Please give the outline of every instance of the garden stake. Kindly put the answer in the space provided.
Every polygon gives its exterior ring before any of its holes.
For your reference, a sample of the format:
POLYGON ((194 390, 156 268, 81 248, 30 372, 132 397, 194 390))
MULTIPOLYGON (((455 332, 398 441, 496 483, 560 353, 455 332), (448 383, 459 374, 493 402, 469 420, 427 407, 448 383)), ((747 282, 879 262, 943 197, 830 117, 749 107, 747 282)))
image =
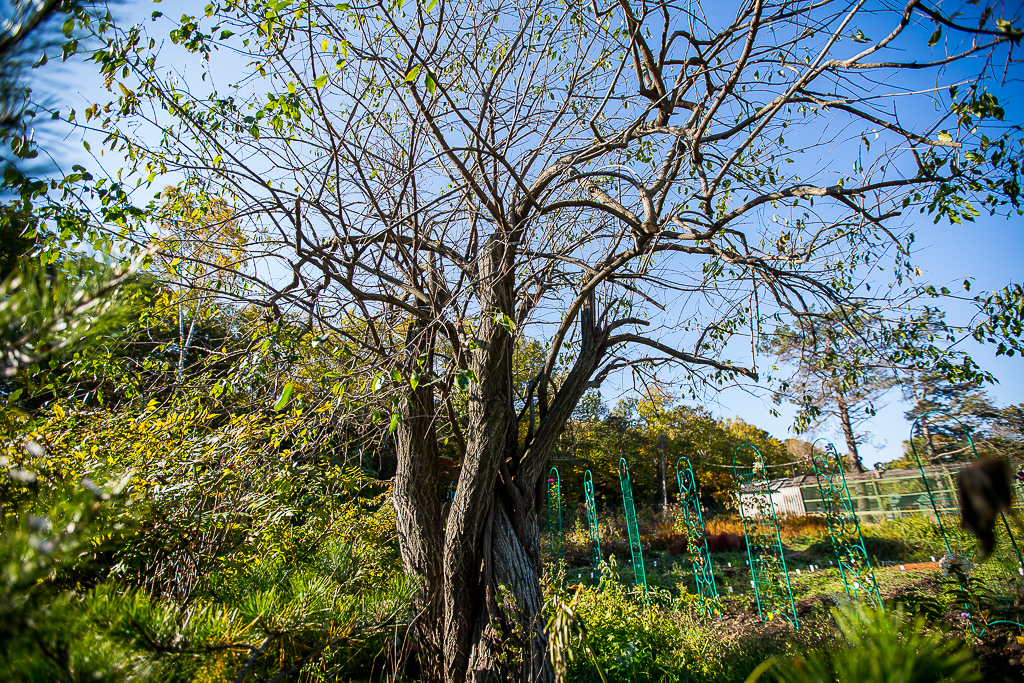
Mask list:
POLYGON ((556 467, 552 467, 549 472, 548 487, 548 508, 549 554, 551 563, 556 561, 556 547, 557 549, 557 561, 563 561, 563 538, 559 473, 556 467), (556 518, 557 520, 557 536, 556 533, 556 518))
POLYGON ((640 537, 631 487, 628 465, 623 457, 620 457, 619 468, 620 483, 623 499, 623 506, 627 524, 635 583, 638 588, 642 588, 645 598, 647 586, 640 541, 640 537))
MULTIPOLYGON (((596 503, 594 494, 592 474, 589 469, 585 471, 584 479, 585 505, 588 519, 588 523, 591 546, 591 557, 592 563, 595 569, 599 569, 602 560, 598 522, 596 511, 596 503)), ((590 577, 593 578, 593 572, 590 577)))
POLYGON ((733 466, 734 476, 739 484, 741 496, 745 485, 755 494, 756 516, 750 514, 745 509, 741 498, 740 511, 746 542, 753 587, 760 617, 764 621, 779 616, 786 618, 795 628, 799 628, 790 580, 786 566, 776 514, 763 457, 759 450, 751 444, 742 444, 734 451, 733 466), (745 447, 752 449, 756 456, 753 468, 741 467, 737 464, 736 457, 740 450, 745 447))
MULTIPOLYGON (((942 522, 938 504, 930 486, 916 447, 917 443, 915 436, 919 423, 926 433, 925 438, 930 444, 934 440, 929 431, 926 417, 930 415, 939 416, 953 420, 962 429, 968 445, 971 459, 977 459, 978 455, 970 430, 959 418, 943 411, 933 410, 921 414, 914 422, 911 428, 910 440, 911 450, 918 468, 947 551, 947 558, 963 557, 963 554, 953 554, 945 526, 942 522)), ((999 562, 1004 574, 1003 587, 1007 588, 1017 585, 1017 581, 1006 565, 1011 563, 1021 566, 1024 562, 1014 535, 1004 513, 1000 512, 1002 521, 1013 552, 1013 557, 998 557, 1004 553, 994 553, 989 561, 999 562)), ((979 616, 973 605, 967 602, 965 609, 973 616, 970 620, 972 630, 979 636, 994 625, 1003 624, 1024 628, 1024 624, 1019 621, 1011 619, 996 619, 986 622, 979 631, 975 624, 975 618, 979 616)), ((954 572, 963 592, 969 595, 972 593, 965 570, 954 572)), ((1018 596, 997 595, 996 599, 1007 608, 1019 603, 1020 591, 1018 586, 1018 596)))
POLYGON ((717 616, 721 619, 721 610, 712 566, 695 478, 690 461, 685 456, 678 459, 676 465, 676 475, 687 533, 688 549, 693 570, 699 599, 702 610, 706 616, 717 616), (684 467, 679 467, 682 462, 684 467))
POLYGON ((873 570, 867 554, 856 511, 852 501, 837 451, 832 443, 826 439, 820 437, 811 445, 811 459, 834 551, 846 592, 857 599, 859 589, 863 585, 868 596, 879 609, 884 609, 873 570), (815 452, 818 442, 824 442, 824 447, 815 452))

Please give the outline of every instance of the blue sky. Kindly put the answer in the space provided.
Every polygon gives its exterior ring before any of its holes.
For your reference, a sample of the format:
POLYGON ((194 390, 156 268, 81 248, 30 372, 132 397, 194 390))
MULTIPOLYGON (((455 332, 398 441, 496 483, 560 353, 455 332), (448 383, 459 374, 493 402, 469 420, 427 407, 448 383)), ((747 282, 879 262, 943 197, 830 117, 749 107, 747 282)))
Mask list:
MULTIPOLYGON (((947 221, 934 226, 928 217, 920 217, 917 222, 918 249, 916 261, 930 280, 937 284, 953 283, 961 290, 964 277, 974 277, 972 292, 992 291, 1022 280, 1024 249, 1024 218, 990 218, 984 215, 973 225, 948 225, 947 221)), ((882 402, 886 404, 864 427, 874 434, 873 443, 861 446, 861 456, 868 465, 902 456, 902 441, 908 438, 910 425, 902 415, 910 406, 903 401, 898 390, 893 390, 882 402)), ((969 351, 982 368, 991 372, 999 379, 999 384, 991 386, 988 390, 998 406, 1024 402, 1024 359, 1018 357, 995 356, 995 348, 967 340, 962 348, 969 351)), ((769 399, 756 397, 737 389, 729 389, 720 394, 716 405, 708 405, 718 415, 725 417, 736 415, 767 430, 777 437, 795 436, 788 431, 794 411, 782 407, 783 418, 773 417, 768 411, 774 407, 769 399)), ((840 451, 845 451, 837 426, 822 428, 819 435, 833 439, 840 451)), ((957 316, 962 320, 971 312, 967 306, 951 307, 950 317, 957 316)))
MULTIPOLYGON (((915 262, 924 272, 924 278, 936 285, 953 283, 952 289, 958 292, 965 277, 974 278, 972 292, 991 291, 1022 280, 1019 258, 1024 254, 1024 237, 1021 230, 1022 218, 1011 219, 982 217, 973 225, 932 224, 930 217, 915 215, 906 218, 904 226, 913 229, 917 236, 915 262)), ((102 88, 102 81, 91 65, 73 62, 61 66, 55 60, 35 74, 46 79, 35 84, 49 93, 53 102, 80 110, 92 102, 108 100, 109 96, 102 88)), ((789 431, 793 411, 782 405, 782 417, 773 417, 769 411, 774 407, 769 398, 751 386, 752 391, 733 387, 708 398, 707 407, 722 417, 738 416, 769 431, 780 439, 792 435, 789 431)), ((863 446, 861 454, 867 464, 893 459, 901 455, 901 442, 906 438, 909 426, 902 416, 907 407, 897 390, 888 396, 878 415, 866 427, 874 434, 873 442, 863 446)), ((1023 402, 1024 394, 1020 389, 1024 375, 1024 359, 994 356, 994 349, 967 341, 964 346, 981 366, 999 378, 1000 382, 989 390, 998 405, 1023 402)), ((56 128, 42 138, 65 170, 73 163, 81 163, 93 169, 100 161, 108 173, 116 172, 120 161, 109 156, 99 159, 86 153, 79 140, 70 137, 60 140, 53 137, 56 128)), ((191 5, 200 14, 203 3, 156 3, 138 1, 126 3, 117 10, 122 16, 133 21, 145 20, 154 9, 176 15, 191 5)), ((605 384, 603 395, 610 404, 631 380, 625 377, 605 384)), ((950 318, 961 323, 971 312, 967 306, 951 307, 950 318)), ((1021 107, 1009 106, 1008 117, 1021 120, 1021 107)), ((818 436, 837 437, 837 429, 823 428, 818 436)), ((215 53, 214 59, 231 59, 230 53, 215 53)), ((138 198, 143 204, 149 197, 143 194, 138 198)), ((158 188, 145 191, 148 196, 158 188)), ((187 69, 179 69, 187 77, 187 69)))

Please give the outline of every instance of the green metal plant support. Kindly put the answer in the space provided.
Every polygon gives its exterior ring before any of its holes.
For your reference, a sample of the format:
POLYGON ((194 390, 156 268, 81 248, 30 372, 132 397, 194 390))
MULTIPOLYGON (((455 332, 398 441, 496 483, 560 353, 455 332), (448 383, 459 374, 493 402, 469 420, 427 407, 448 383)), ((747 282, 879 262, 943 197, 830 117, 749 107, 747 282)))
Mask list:
POLYGON ((819 438, 811 445, 811 462, 814 470, 834 552, 846 592, 857 599, 862 590, 879 609, 884 609, 875 577, 865 546, 858 519, 835 446, 827 439, 819 438))
POLYGON ((589 469, 585 471, 584 480, 585 501, 591 545, 591 555, 592 563, 595 569, 599 568, 602 560, 599 531, 597 514, 596 513, 596 502, 594 494, 592 474, 589 469))
POLYGON ((623 499, 623 504, 629 538, 635 582, 637 587, 641 587, 645 594, 647 589, 646 577, 641 549, 639 532, 632 492, 628 465, 623 457, 620 457, 619 468, 620 483, 623 499))
POLYGON ((780 616, 788 620, 795 628, 799 628, 792 591, 784 556, 774 503, 772 498, 763 457, 759 450, 751 444, 742 444, 734 451, 733 470, 740 492, 740 511, 746 542, 753 587, 760 617, 764 621, 780 616), (735 456, 745 447, 753 450, 756 456, 753 467, 740 467, 735 456), (743 501, 743 494, 748 494, 753 503, 754 510, 748 510, 743 501))
MULTIPOLYGON (((914 422, 911 428, 910 439, 911 450, 918 468, 941 535, 947 552, 947 558, 963 557, 963 554, 953 552, 935 495, 929 485, 927 476, 917 450, 914 436, 919 425, 927 425, 925 418, 931 415, 944 417, 953 420, 959 425, 967 439, 972 460, 977 459, 978 455, 969 427, 956 417, 943 411, 933 410, 921 414, 914 422)), ((989 560, 999 562, 1004 572, 1003 582, 1006 588, 1016 584, 1020 593, 1019 584, 1024 581, 1024 560, 1014 535, 1004 513, 1000 513, 1006 535, 1012 549, 1012 554, 1003 560, 997 559, 998 549, 989 560), (1007 562, 1016 564, 1016 574, 1007 567, 1007 562)), ((1024 624, 1017 620, 996 618, 985 622, 980 630, 975 627, 976 610, 968 603, 965 608, 973 615, 971 621, 972 629, 980 635, 993 626, 1006 625, 1024 628, 1024 624)), ((1014 603, 1019 605, 1020 595, 1013 597, 998 597, 999 601, 1009 608, 1014 603)), ((966 572, 955 574, 962 584, 966 579, 966 572)), ((968 592, 968 585, 962 585, 963 591, 968 592)))
POLYGON ((676 476, 687 534, 688 550, 694 574, 700 605, 706 617, 717 616, 721 619, 721 605, 719 600, 712 566, 695 478, 690 461, 685 456, 678 459, 676 465, 676 476))
POLYGON ((556 466, 549 469, 548 490, 548 520, 549 542, 549 555, 552 562, 563 560, 563 539, 560 484, 560 477, 556 466))

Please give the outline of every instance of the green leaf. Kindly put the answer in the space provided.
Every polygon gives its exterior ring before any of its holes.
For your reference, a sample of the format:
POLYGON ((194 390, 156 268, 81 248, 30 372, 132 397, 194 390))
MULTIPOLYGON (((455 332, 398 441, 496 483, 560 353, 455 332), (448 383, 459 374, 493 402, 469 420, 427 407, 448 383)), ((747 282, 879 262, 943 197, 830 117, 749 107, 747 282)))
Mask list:
POLYGON ((321 89, 326 85, 328 78, 326 74, 324 74, 315 79, 314 83, 315 89, 321 89))
POLYGON ((410 70, 404 79, 404 83, 410 83, 415 82, 416 79, 420 70, 420 65, 415 65, 410 70))
POLYGON ((390 374, 391 374, 392 379, 396 382, 401 382, 402 378, 401 374, 397 369, 393 369, 390 374))
POLYGON ((429 13, 434 7, 437 3, 437 0, 430 0, 426 10, 429 13))
POLYGON ((414 371, 410 377, 410 384, 413 391, 416 390, 420 382, 420 376, 418 372, 414 371))
POLYGON ((281 395, 273 408, 277 412, 281 411, 287 404, 292 394, 294 387, 293 382, 288 382, 284 388, 281 395))
POLYGON ((463 392, 468 392, 472 383, 476 381, 476 377, 472 370, 461 370, 456 374, 455 382, 457 389, 463 392))
POLYGON ((510 317, 498 309, 494 315, 495 322, 500 325, 511 335, 515 335, 515 323, 510 317))
POLYGON ((391 422, 389 428, 389 433, 393 434, 397 428, 399 419, 398 413, 392 413, 391 418, 391 422))
POLYGON ((428 92, 433 97, 435 93, 436 83, 433 77, 429 73, 426 75, 425 82, 426 88, 428 92))
POLYGON ((941 37, 942 29, 940 25, 935 31, 928 40, 927 45, 931 47, 938 43, 941 37))
POLYGON ((229 30, 223 30, 220 35, 220 40, 225 40, 231 36, 234 35, 234 32, 229 30))

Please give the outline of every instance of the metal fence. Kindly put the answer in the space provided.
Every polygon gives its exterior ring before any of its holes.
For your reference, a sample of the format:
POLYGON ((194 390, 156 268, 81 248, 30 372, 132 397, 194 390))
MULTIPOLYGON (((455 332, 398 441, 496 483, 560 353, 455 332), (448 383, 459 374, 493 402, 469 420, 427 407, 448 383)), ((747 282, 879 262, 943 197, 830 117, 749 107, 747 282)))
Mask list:
MULTIPOLYGON (((889 470, 882 472, 846 473, 846 481, 854 507, 861 521, 875 522, 908 514, 923 514, 934 518, 934 513, 920 472, 915 468, 889 470)), ((824 515, 824 506, 814 476, 802 476, 786 479, 775 480, 770 483, 771 496, 780 516, 824 515)), ((956 462, 947 464, 926 466, 924 470, 940 515, 957 514, 959 509, 956 487, 956 475, 968 462, 956 462)), ((753 510, 756 497, 764 493, 741 491, 741 505, 753 510)), ((1017 484, 1014 508, 1021 508, 1024 490, 1017 484)))

